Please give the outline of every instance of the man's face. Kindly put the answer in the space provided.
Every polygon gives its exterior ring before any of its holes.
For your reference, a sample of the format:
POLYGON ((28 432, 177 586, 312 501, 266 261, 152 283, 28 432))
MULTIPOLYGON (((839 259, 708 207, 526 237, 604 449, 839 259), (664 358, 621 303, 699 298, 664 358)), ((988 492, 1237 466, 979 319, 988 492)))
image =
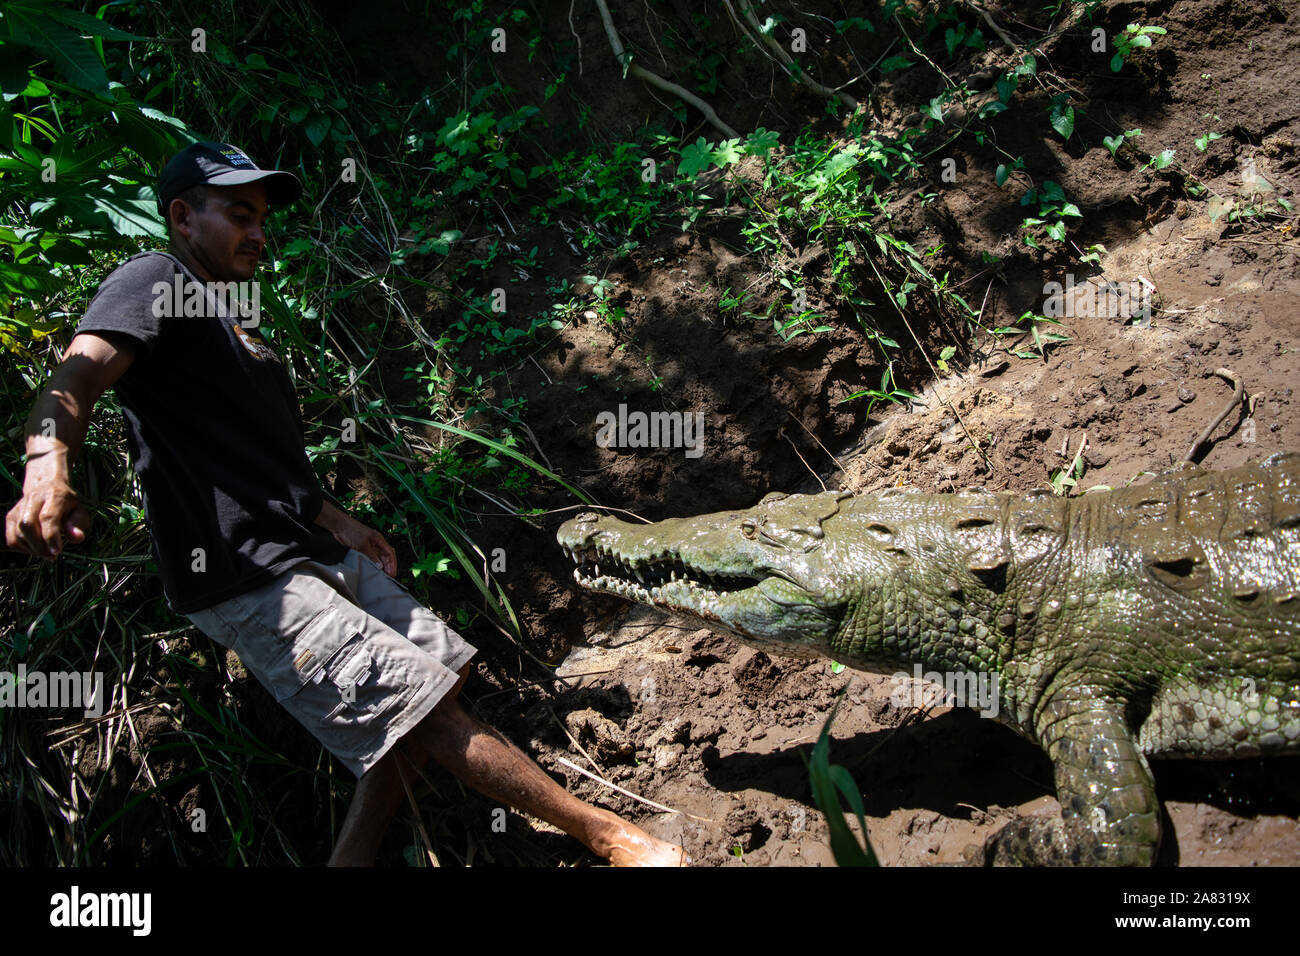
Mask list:
POLYGON ((204 210, 196 210, 184 203, 173 204, 172 245, 201 273, 200 278, 216 281, 240 281, 249 279, 254 275, 265 241, 263 227, 268 211, 264 184, 255 182, 231 186, 209 186, 204 210))

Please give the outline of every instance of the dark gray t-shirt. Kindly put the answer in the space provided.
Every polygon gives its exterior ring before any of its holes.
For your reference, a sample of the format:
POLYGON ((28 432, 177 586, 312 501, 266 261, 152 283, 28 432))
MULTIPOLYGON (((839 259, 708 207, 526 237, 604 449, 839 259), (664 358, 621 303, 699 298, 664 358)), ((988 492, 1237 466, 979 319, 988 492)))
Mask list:
POLYGON ((179 271, 187 281, 197 281, 179 261, 164 253, 148 252, 133 257, 105 278, 76 332, 119 332, 139 342, 133 362, 114 387, 124 409, 130 450, 141 482, 154 549, 168 601, 178 614, 200 609, 257 587, 306 558, 332 564, 342 559, 347 550, 315 522, 323 501, 319 482, 305 454, 300 410, 290 380, 275 351, 250 327, 241 327, 238 313, 226 318, 211 299, 202 316, 169 315, 170 306, 158 307, 160 282, 172 286, 179 271))

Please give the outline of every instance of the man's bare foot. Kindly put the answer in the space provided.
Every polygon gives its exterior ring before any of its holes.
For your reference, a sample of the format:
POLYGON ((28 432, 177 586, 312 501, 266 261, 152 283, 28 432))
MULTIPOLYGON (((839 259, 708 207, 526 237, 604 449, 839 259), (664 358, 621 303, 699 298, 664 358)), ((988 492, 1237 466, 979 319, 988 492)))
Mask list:
POLYGON ((606 811, 602 811, 606 829, 594 837, 590 844, 595 852, 604 857, 615 867, 652 866, 679 867, 690 865, 691 860, 682 847, 657 839, 635 826, 606 811))

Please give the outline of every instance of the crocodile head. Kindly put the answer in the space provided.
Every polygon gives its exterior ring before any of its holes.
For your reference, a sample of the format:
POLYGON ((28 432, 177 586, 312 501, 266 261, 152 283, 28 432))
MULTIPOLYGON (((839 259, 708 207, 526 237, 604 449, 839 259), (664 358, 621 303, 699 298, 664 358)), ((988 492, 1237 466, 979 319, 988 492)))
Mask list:
POLYGON ((814 495, 769 494, 754 508, 638 525, 586 512, 563 524, 557 539, 577 565, 573 576, 580 586, 697 617, 710 626, 719 626, 750 643, 769 646, 784 655, 825 656, 860 591, 861 575, 849 572, 843 547, 826 531, 835 521, 847 492, 828 492, 814 495))

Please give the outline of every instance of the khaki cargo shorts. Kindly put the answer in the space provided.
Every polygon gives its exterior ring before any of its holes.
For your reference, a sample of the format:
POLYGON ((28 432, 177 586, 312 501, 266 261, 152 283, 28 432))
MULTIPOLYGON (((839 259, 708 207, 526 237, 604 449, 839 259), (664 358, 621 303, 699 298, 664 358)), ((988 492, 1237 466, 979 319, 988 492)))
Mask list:
POLYGON ((450 691, 476 650, 363 555, 351 549, 341 563, 330 565, 304 561, 258 589, 186 615, 217 644, 233 649, 247 670, 331 753, 359 777, 370 768, 450 691))

